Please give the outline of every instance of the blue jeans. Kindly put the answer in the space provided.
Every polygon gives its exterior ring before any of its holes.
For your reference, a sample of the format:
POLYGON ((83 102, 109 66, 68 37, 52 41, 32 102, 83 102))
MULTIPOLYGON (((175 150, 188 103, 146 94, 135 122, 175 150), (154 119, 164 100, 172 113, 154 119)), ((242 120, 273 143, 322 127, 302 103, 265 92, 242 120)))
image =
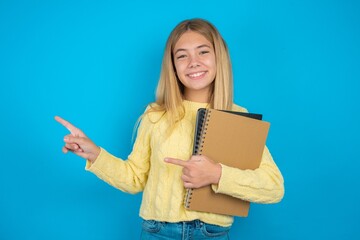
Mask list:
POLYGON ((143 220, 142 227, 141 240, 203 240, 207 239, 218 240, 229 240, 228 233, 231 227, 223 227, 215 225, 205 223, 199 220, 197 220, 186 222, 171 223, 165 222, 161 222, 153 220, 143 220))

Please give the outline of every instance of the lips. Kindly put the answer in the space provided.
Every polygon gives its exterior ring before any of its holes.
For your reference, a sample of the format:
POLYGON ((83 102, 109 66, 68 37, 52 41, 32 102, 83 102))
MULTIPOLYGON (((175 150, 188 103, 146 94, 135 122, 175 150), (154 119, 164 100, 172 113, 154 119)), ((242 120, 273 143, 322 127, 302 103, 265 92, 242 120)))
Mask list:
POLYGON ((200 72, 199 72, 187 74, 188 77, 192 79, 199 79, 203 77, 206 73, 206 71, 202 71, 200 72))

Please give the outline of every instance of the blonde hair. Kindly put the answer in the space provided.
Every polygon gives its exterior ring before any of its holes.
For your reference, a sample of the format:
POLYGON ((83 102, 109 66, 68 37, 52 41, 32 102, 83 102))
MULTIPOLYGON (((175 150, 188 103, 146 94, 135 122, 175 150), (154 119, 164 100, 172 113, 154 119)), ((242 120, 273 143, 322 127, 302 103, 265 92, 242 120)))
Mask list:
POLYGON ((182 104, 184 97, 183 93, 184 87, 178 78, 175 71, 173 52, 175 45, 182 35, 183 34, 188 31, 193 31, 202 35, 210 42, 213 44, 217 66, 215 79, 212 85, 209 101, 210 107, 212 108, 224 110, 230 110, 233 103, 233 81, 231 63, 227 46, 217 29, 209 22, 203 19, 196 19, 184 20, 177 25, 172 31, 169 37, 168 37, 163 58, 161 72, 156 94, 156 102, 149 107, 145 114, 149 112, 162 112, 167 115, 171 127, 178 121, 184 117, 184 108, 182 104))

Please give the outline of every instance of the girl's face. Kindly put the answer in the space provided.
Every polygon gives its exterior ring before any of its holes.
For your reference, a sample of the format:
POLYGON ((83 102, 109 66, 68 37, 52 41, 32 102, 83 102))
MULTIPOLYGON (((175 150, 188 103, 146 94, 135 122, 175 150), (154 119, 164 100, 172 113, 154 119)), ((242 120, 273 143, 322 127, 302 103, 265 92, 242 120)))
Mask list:
POLYGON ((208 102, 210 93, 211 85, 216 77, 216 62, 214 49, 212 44, 202 35, 193 31, 186 31, 180 38, 175 45, 173 53, 176 72, 179 79, 184 86, 184 96, 186 100, 201 102, 208 102))

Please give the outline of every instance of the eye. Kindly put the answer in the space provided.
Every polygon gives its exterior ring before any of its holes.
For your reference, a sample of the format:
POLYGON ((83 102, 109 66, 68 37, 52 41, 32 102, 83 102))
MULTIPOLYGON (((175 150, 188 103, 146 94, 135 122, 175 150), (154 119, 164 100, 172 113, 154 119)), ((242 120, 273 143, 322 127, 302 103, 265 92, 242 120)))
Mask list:
POLYGON ((199 55, 200 53, 200 55, 204 55, 210 52, 206 50, 202 50, 204 51, 200 51, 199 55))
POLYGON ((178 59, 182 59, 186 57, 186 55, 184 54, 180 55, 179 55, 175 58, 178 59))

